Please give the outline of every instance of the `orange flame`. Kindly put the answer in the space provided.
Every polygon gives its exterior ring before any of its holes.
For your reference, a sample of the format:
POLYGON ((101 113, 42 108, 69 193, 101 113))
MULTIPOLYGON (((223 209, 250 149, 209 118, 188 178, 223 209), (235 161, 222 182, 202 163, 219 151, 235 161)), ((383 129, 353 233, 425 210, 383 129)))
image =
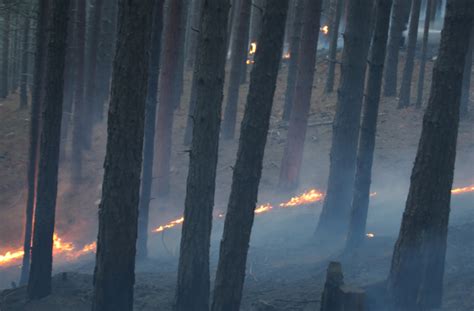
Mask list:
POLYGON ((470 185, 470 186, 458 188, 455 188, 451 190, 451 193, 455 195, 464 193, 473 192, 474 192, 474 185, 470 185))
POLYGON ((259 214, 267 212, 271 210, 272 208, 273 210, 273 206, 270 205, 270 203, 265 203, 267 204, 263 204, 259 206, 255 209, 255 214, 259 214))
POLYGON ((250 45, 249 55, 252 55, 256 53, 257 48, 257 44, 256 42, 252 42, 250 45))
POLYGON ((291 54, 292 53, 288 52, 284 54, 283 54, 282 58, 286 60, 291 58, 291 54))
POLYGON ((168 223, 164 225, 162 225, 153 230, 153 232, 157 233, 162 232, 167 229, 173 228, 174 227, 178 225, 183 223, 184 221, 184 217, 182 217, 175 220, 171 221, 168 223))
POLYGON ((327 25, 325 25, 321 27, 320 30, 324 35, 327 35, 329 32, 329 26, 327 25))
POLYGON ((323 193, 316 189, 310 189, 312 190, 307 191, 296 197, 292 197, 289 201, 282 203, 279 204, 279 206, 284 208, 287 207, 294 207, 308 204, 320 201, 323 199, 324 195, 323 193))
POLYGON ((24 251, 22 250, 16 250, 12 251, 7 251, 4 255, 0 255, 0 265, 5 265, 22 258, 24 253, 24 251))

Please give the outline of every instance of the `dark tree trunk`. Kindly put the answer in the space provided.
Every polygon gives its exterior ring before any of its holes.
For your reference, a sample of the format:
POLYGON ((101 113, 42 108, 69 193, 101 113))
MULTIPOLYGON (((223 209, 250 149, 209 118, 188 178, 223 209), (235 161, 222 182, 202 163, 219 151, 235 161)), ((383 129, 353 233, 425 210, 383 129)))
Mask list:
POLYGON ((51 28, 48 41, 45 81, 45 88, 44 105, 42 113, 43 120, 41 133, 36 202, 36 207, 34 219, 35 224, 31 257, 31 268, 27 290, 29 299, 39 299, 51 294, 52 253, 57 187, 61 120, 62 114, 64 65, 65 61, 67 33, 67 25, 69 0, 53 0, 51 12, 51 28))
POLYGON ((173 98, 172 101, 174 104, 174 109, 179 109, 181 104, 181 99, 183 91, 184 72, 185 62, 185 53, 186 47, 185 42, 187 30, 187 24, 189 5, 189 0, 184 0, 180 20, 180 27, 179 34, 180 32, 179 41, 178 52, 176 56, 178 60, 176 71, 177 70, 174 80, 174 88, 172 94, 173 98))
POLYGON ((290 116, 293 104, 298 66, 298 61, 300 46, 301 37, 301 33, 303 25, 304 7, 304 0, 296 0, 296 4, 294 20, 292 27, 292 32, 291 36, 289 50, 290 48, 290 59, 288 67, 287 85, 285 95, 285 100, 282 118, 285 121, 289 121, 290 116))
POLYGON ((266 0, 254 0, 252 3, 249 30, 249 41, 252 42, 257 42, 258 44, 258 39, 262 28, 263 18, 266 2, 266 0))
POLYGON ((198 42, 199 32, 201 21, 201 15, 203 3, 203 0, 191 0, 192 2, 190 9, 190 22, 188 28, 187 34, 186 59, 186 64, 187 68, 193 68, 197 52, 197 46, 198 42))
MULTIPOLYGON (((262 30, 258 40, 259 44, 255 57, 255 63, 251 75, 250 86, 243 120, 242 124, 236 163, 234 167, 232 186, 225 222, 223 237, 221 241, 219 260, 216 277, 212 307, 212 311, 239 311, 245 275, 247 255, 256 204, 258 196, 258 189, 262 170, 262 166, 279 66, 281 58, 284 38, 286 16, 288 9, 288 0, 273 0, 271 4, 267 6, 264 16, 262 30)), ((319 6, 321 1, 315 1, 319 6)), ((309 4, 308 9, 313 7, 309 4)))
POLYGON ((292 190, 296 188, 298 184, 299 174, 302 160, 308 116, 311 103, 311 98, 317 53, 317 45, 319 36, 321 11, 322 0, 306 0, 304 6, 303 23, 298 59, 298 68, 296 78, 293 103, 290 119, 287 140, 281 165, 279 180, 279 187, 285 190, 292 190))
POLYGON ((418 29, 421 6, 421 0, 413 0, 412 5, 410 22, 409 29, 407 51, 406 56, 406 60, 403 73, 401 84, 398 107, 399 109, 408 107, 410 104, 411 90, 411 86, 414 67, 414 61, 416 49, 416 45, 418 36, 418 29))
POLYGON ((21 285, 28 283, 30 268, 31 245, 33 226, 33 217, 35 206, 38 162, 40 127, 40 118, 43 95, 44 93, 45 67, 47 51, 47 31, 48 20, 47 18, 50 14, 49 0, 40 0, 38 4, 38 8, 36 24, 36 47, 34 59, 34 70, 32 96, 30 115, 29 144, 28 156, 27 185, 28 190, 25 217, 24 246, 23 244, 24 254, 22 264, 20 280, 21 285))
POLYGON ((156 128, 156 153, 155 157, 156 169, 157 193, 161 196, 168 196, 170 188, 170 167, 172 143, 173 111, 176 104, 173 100, 177 97, 174 95, 176 78, 179 73, 177 69, 179 61, 177 54, 178 54, 180 33, 182 29, 180 26, 184 0, 176 0, 170 2, 165 21, 163 39, 163 49, 159 82, 159 94, 158 92, 159 101, 156 128))
POLYGON ((426 69, 427 53, 429 34, 429 31, 433 4, 433 0, 427 0, 426 7, 426 12, 424 24, 423 40, 421 53, 420 57, 419 78, 418 77, 417 91, 416 108, 421 108, 423 100, 423 96, 425 73, 426 69))
POLYGON ((383 92, 384 96, 395 96, 397 92, 398 63, 399 59, 399 51, 401 44, 403 32, 406 28, 407 18, 407 13, 408 15, 411 1, 407 0, 394 0, 391 19, 391 24, 389 32, 389 38, 387 46, 387 51, 385 63, 383 92))
POLYGON ((158 85, 160 64, 161 38, 163 26, 163 12, 164 0, 157 0, 155 6, 153 16, 153 26, 150 51, 149 69, 145 116, 143 156, 142 175, 138 222, 137 258, 143 259, 148 256, 147 248, 148 234, 149 205, 151 200, 151 194, 154 151, 156 112, 157 104, 158 85))
POLYGON ((329 50, 328 61, 329 59, 327 78, 325 88, 325 93, 332 93, 334 88, 335 72, 337 60, 337 46, 339 35, 339 29, 342 10, 343 5, 344 1, 342 0, 332 0, 336 1, 335 8, 335 12, 333 22, 330 26, 330 32, 329 36, 330 36, 329 50))
POLYGON ((430 97, 424 118, 422 131, 415 162, 412 172, 408 196, 398 239, 395 245, 388 282, 388 289, 395 305, 401 310, 429 310, 440 307, 442 301, 444 272, 451 193, 453 178, 459 120, 460 100, 462 89, 462 77, 474 16, 474 2, 470 0, 448 0, 438 57, 434 67, 430 97))
POLYGON ((233 39, 231 55, 231 66, 226 97, 226 103, 223 123, 222 126, 222 135, 224 139, 229 140, 234 138, 235 132, 237 114, 239 99, 239 94, 241 77, 246 69, 246 62, 248 42, 248 35, 250 19, 251 4, 251 0, 240 0, 239 15, 237 17, 233 39))
POLYGON ((11 20, 11 5, 10 0, 4 1, 5 7, 2 13, 3 17, 2 48, 2 60, 0 82, 0 98, 7 98, 9 91, 9 72, 10 50, 10 32, 11 24, 10 26, 11 20))
POLYGON ((196 95, 198 83, 196 75, 194 71, 193 76, 193 77, 190 96, 188 112, 188 116, 185 131, 183 144, 187 146, 191 144, 193 133, 194 119, 194 115, 196 103, 196 95))
POLYGON ((338 99, 333 127, 332 145, 330 155, 330 167, 327 190, 322 211, 316 232, 319 240, 332 235, 335 240, 342 239, 347 232, 349 222, 356 166, 357 146, 359 134, 361 109, 363 99, 365 76, 370 39, 370 30, 372 23, 367 14, 373 7, 373 0, 364 0, 362 1, 350 1, 348 19, 344 36, 344 45, 341 68, 341 80, 338 92, 338 99))
POLYGON ((86 5, 85 1, 80 0, 77 2, 76 25, 75 29, 76 45, 75 50, 76 54, 75 58, 77 62, 75 76, 76 74, 75 83, 74 106, 72 138, 71 155, 71 174, 73 182, 77 183, 81 181, 82 175, 82 156, 85 144, 84 139, 84 130, 87 117, 88 118, 84 100, 85 68, 85 57, 86 25, 86 5))
POLYGON ((108 134, 105 161, 102 199, 99 208, 99 226, 92 306, 93 311, 131 311, 133 307, 133 293, 139 199, 145 112, 148 79, 149 57, 155 0, 121 0, 119 4, 117 44, 113 67, 113 75, 108 120, 108 134))
POLYGON ((227 50, 229 54, 232 50, 232 46, 235 32, 236 24, 238 24, 234 21, 238 19, 238 17, 240 5, 241 0, 231 0, 231 8, 229 14, 229 18, 227 30, 228 30, 227 41, 227 50))
POLYGON ((212 222, 212 213, 214 202, 216 170, 218 153, 220 122, 226 59, 226 43, 229 2, 221 0, 209 0, 204 2, 201 29, 199 40, 199 52, 197 56, 195 78, 197 82, 193 134, 186 193, 184 219, 181 242, 176 295, 175 310, 184 311, 190 310, 203 311, 209 310, 209 295, 210 287, 209 264, 210 238, 212 222))
POLYGON ((18 66, 20 58, 19 56, 20 54, 19 44, 20 40, 20 24, 19 22, 20 20, 18 12, 13 12, 14 19, 13 28, 13 36, 11 44, 10 57, 10 72, 9 76, 10 78, 9 89, 9 93, 15 93, 18 88, 18 84, 19 80, 18 81, 19 73, 18 66))
POLYGON ((461 119, 466 119, 469 113, 470 93, 471 80, 472 68, 473 54, 474 36, 474 32, 473 30, 470 38, 469 47, 468 51, 466 55, 466 62, 464 68, 463 75, 463 79, 461 99, 461 108, 460 115, 461 119))
POLYGON ((29 62, 28 64, 29 57, 28 57, 30 45, 29 46, 30 38, 30 15, 29 17, 30 12, 26 12, 24 18, 23 24, 22 45, 21 66, 20 89, 20 109, 26 109, 28 105, 28 80, 29 62))
POLYGON ((377 0, 375 26, 374 34, 372 41, 369 59, 369 66, 366 91, 358 150, 356 171, 354 187, 354 191, 352 199, 352 208, 348 236, 346 242, 346 249, 351 250, 359 247, 365 239, 366 222, 370 197, 370 190, 373 160, 376 135, 378 113, 382 82, 384 62, 392 4, 392 0, 377 0))

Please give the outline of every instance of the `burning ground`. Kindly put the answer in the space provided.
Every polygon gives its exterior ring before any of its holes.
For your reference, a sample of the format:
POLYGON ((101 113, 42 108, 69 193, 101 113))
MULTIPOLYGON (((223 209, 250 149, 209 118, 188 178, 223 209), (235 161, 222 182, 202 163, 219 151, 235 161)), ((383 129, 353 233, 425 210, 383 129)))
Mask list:
MULTIPOLYGON (((382 102, 372 189, 378 193, 372 199, 367 229, 376 236, 369 239, 357 258, 345 259, 340 257, 337 251, 313 244, 313 234, 321 206, 320 202, 293 208, 280 208, 279 204, 289 202, 291 197, 313 188, 324 190, 327 179, 331 129, 330 123, 334 114, 335 96, 321 97, 325 67, 316 73, 312 110, 304 157, 304 166, 300 189, 294 194, 285 194, 275 191, 286 131, 285 125, 279 122, 285 87, 284 82, 286 67, 281 73, 266 153, 259 198, 262 205, 260 211, 270 211, 256 217, 247 269, 243 310, 250 310, 253 304, 268 304, 280 310, 314 308, 318 303, 328 260, 341 259, 347 282, 363 286, 381 281, 386 277, 409 183, 409 177, 421 127, 422 112, 412 109, 397 111, 394 98, 382 102)), ((96 238, 97 201, 100 197, 101 176, 105 142, 105 127, 101 124, 94 141, 95 154, 86 154, 86 175, 92 176, 78 188, 72 188, 69 182, 69 168, 66 160, 61 168, 56 232, 63 246, 74 251, 58 251, 55 260, 55 272, 72 271, 65 275, 59 274, 55 279, 55 294, 33 305, 23 307, 21 290, 4 292, 0 301, 2 310, 66 310, 88 310, 94 256, 92 250, 77 257, 66 256, 72 252, 80 252, 96 238)), ((174 132, 172 183, 172 193, 168 201, 152 200, 149 248, 153 258, 137 265, 136 310, 153 310, 159 304, 163 310, 170 309, 174 295, 180 226, 156 233, 151 232, 170 221, 180 219, 182 213, 188 155, 181 143, 187 114, 186 105, 178 112, 174 132)), ((5 250, 16 250, 21 244, 25 193, 23 187, 25 168, 28 113, 16 111, 17 98, 13 97, 0 106, 0 169, 2 173, 0 201, 0 255, 5 255, 5 250)), ((472 310, 474 306, 474 259, 472 238, 474 227, 474 193, 453 195, 452 212, 445 286, 445 310, 472 310)), ((216 196, 216 217, 214 222, 211 271, 215 271, 218 249, 223 224, 218 215, 225 212, 236 148, 236 141, 221 143, 216 196)), ((472 118, 461 123, 455 181, 455 187, 465 187, 474 184, 474 123, 472 118)), ((0 270, 0 288, 8 288, 18 279, 18 264, 0 270)), ((246 86, 241 89, 241 110, 247 90, 246 86)), ((182 102, 187 103, 187 93, 182 102)))

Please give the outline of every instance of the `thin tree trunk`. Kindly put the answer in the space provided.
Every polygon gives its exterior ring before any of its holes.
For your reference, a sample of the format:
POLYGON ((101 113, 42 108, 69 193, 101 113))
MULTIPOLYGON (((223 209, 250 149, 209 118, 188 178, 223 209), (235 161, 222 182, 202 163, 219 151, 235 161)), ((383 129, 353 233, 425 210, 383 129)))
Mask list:
POLYGON ((38 161, 40 129, 40 118, 44 89, 46 54, 47 56, 47 36, 46 32, 50 11, 49 0, 40 0, 38 4, 38 8, 36 24, 36 49, 34 59, 34 68, 32 96, 30 115, 29 143, 28 158, 27 181, 28 191, 25 218, 24 244, 23 246, 24 254, 22 264, 20 279, 20 285, 24 285, 28 283, 30 268, 31 247, 34 209, 35 208, 38 161))
POLYGON ((190 145, 192 140, 193 133, 194 119, 194 115, 196 103, 196 96, 198 83, 197 79, 196 72, 193 72, 193 77, 190 96, 188 112, 188 116, 185 131, 183 144, 186 146, 190 145))
POLYGON ((295 85, 295 93, 290 119, 286 143, 281 165, 279 180, 279 188, 286 190, 292 190, 297 188, 303 153, 308 116, 311 103, 311 98, 317 53, 317 46, 320 30, 320 24, 322 0, 306 0, 304 6, 304 13, 303 18, 304 22, 301 35, 301 39, 298 58, 298 68, 295 85))
POLYGON ((424 83, 426 67, 428 42, 429 37, 429 33, 433 3, 433 0, 427 0, 426 7, 426 11, 424 25, 423 40, 421 53, 420 57, 419 80, 418 78, 417 91, 416 108, 421 108, 423 100, 424 83))
POLYGON ((19 74, 19 70, 18 66, 20 58, 20 43, 19 45, 20 39, 20 20, 18 12, 13 12, 14 14, 13 35, 13 39, 11 44, 10 57, 10 79, 11 79, 9 87, 9 93, 15 93, 18 88, 19 80, 18 81, 19 74))
POLYGON ((266 2, 267 1, 261 0, 254 0, 252 3, 249 30, 249 41, 252 42, 257 42, 258 44, 258 39, 262 28, 263 18, 266 2))
POLYGON ((344 45, 341 68, 342 73, 333 127, 332 145, 330 153, 330 166, 327 190, 322 211, 316 232, 318 239, 330 236, 337 241, 345 236, 349 223, 356 165, 357 145, 359 134, 361 109, 363 98, 365 77, 370 39, 370 29, 372 25, 371 19, 366 14, 373 10, 373 0, 364 0, 362 1, 350 1, 348 19, 344 36, 344 45))
POLYGON ((184 72, 185 62, 185 53, 186 47, 185 42, 187 30, 187 24, 189 5, 189 0, 184 0, 180 20, 180 27, 179 34, 180 32, 179 41, 178 52, 176 56, 178 58, 177 69, 174 82, 173 98, 172 101, 174 104, 174 109, 176 110, 180 108, 181 104, 181 99, 183 91, 184 72))
POLYGON ((151 38, 155 0, 140 0, 138 1, 119 1, 118 30, 116 50, 113 66, 113 76, 108 121, 108 134, 105 160, 102 198, 99 208, 99 226, 92 306, 93 311, 133 311, 133 294, 137 231, 140 182, 142 163, 142 156, 149 63, 149 52, 151 44, 151 38))
POLYGON ((248 42, 248 35, 250 18, 251 4, 251 0, 240 0, 239 14, 236 21, 235 32, 233 35, 233 39, 231 57, 231 66, 226 97, 226 103, 223 123, 222 126, 222 137, 227 140, 230 140, 234 138, 235 132, 237 113, 239 101, 239 94, 241 79, 241 77, 246 69, 246 62, 248 42))
POLYGON ((472 68, 473 54, 474 36, 474 32, 473 30, 470 38, 469 47, 468 51, 466 55, 466 62, 464 67, 463 76, 463 81, 461 99, 461 104, 460 119, 466 119, 469 113, 470 93, 471 80, 472 68))
POLYGON ((337 60, 337 48, 339 36, 339 29, 341 17, 342 10, 344 2, 343 0, 332 0, 336 1, 335 8, 335 16, 333 22, 330 26, 330 32, 329 36, 330 36, 329 50, 328 61, 329 59, 327 78, 325 88, 325 93, 332 93, 334 88, 335 72, 337 60))
POLYGON ((188 28, 188 35, 186 56, 186 65, 188 69, 193 68, 197 52, 197 46, 198 42, 199 32, 201 21, 201 15, 203 3, 203 0, 192 0, 192 5, 190 9, 191 13, 190 21, 190 25, 188 28))
POLYGON ((164 27, 163 42, 163 49, 159 82, 159 101, 156 128, 156 147, 155 154, 157 190, 158 195, 163 196, 168 196, 170 189, 170 167, 172 143, 173 111, 176 103, 174 102, 175 80, 178 74, 178 57, 179 41, 181 29, 180 25, 184 0, 176 0, 170 2, 164 27))
POLYGON ((23 35, 21 63, 20 91, 20 109, 26 109, 28 105, 28 74, 29 62, 28 64, 29 59, 28 55, 30 47, 29 42, 30 44, 30 18, 29 14, 30 14, 29 10, 24 16, 23 27, 23 35))
POLYGON ((418 29, 421 6, 421 0, 413 0, 412 5, 407 48, 406 60, 402 78, 399 99, 398 109, 409 107, 410 102, 411 92, 411 86, 414 67, 414 61, 416 49, 416 45, 418 36, 418 29))
POLYGON ((51 28, 48 41, 45 81, 45 88, 44 107, 42 113, 43 122, 41 132, 36 207, 34 219, 35 224, 31 257, 31 266, 27 291, 29 299, 39 299, 51 294, 52 253, 53 249, 53 237, 57 188, 61 119, 62 113, 64 65, 65 61, 67 34, 67 23, 69 0, 53 0, 51 12, 51 28))
MULTIPOLYGON (((266 9, 261 33, 258 40, 259 44, 255 57, 255 64, 252 71, 249 91, 241 131, 236 163, 234 168, 231 192, 225 221, 223 237, 221 243, 212 307, 212 311, 239 311, 245 275, 246 263, 251 231, 258 194, 258 188, 261 176, 263 160, 279 66, 281 60, 288 7, 288 0, 274 0, 266 9)), ((320 10, 321 1, 315 1, 318 7, 314 11, 320 10)), ((311 9, 314 5, 310 5, 306 8, 311 9)))
POLYGON ((402 310, 431 310, 440 307, 442 301, 444 273, 451 194, 456 153, 456 144, 458 131, 460 103, 462 88, 462 77, 474 16, 474 2, 470 0, 448 0, 438 57, 434 67, 430 97, 424 118, 422 131, 415 162, 412 172, 410 186, 398 239, 395 245, 388 282, 389 293, 396 307, 402 310))
POLYGON ((148 236, 149 206, 151 199, 151 194, 154 151, 156 112, 157 105, 158 85, 160 66, 161 38, 163 27, 163 12, 164 0, 157 0, 155 6, 153 16, 153 26, 150 51, 149 69, 145 116, 144 135, 143 160, 141 188, 139 208, 138 223, 137 257, 144 260, 148 255, 147 246, 148 236))
POLYGON ((301 35, 303 25, 304 7, 304 0, 296 0, 296 4, 294 21, 293 26, 290 43, 290 59, 288 69, 287 81, 287 85, 285 95, 285 100, 282 118, 285 121, 289 121, 294 99, 296 79, 297 75, 301 35))
POLYGON ((386 49, 392 4, 392 0, 377 0, 374 36, 373 35, 369 59, 369 66, 363 116, 362 121, 358 148, 357 161, 354 189, 352 200, 352 208, 348 236, 346 242, 346 250, 352 250, 358 248, 363 242, 365 238, 366 223, 370 197, 370 190, 373 158, 374 154, 378 114, 382 82, 384 62, 386 49))
POLYGON ((85 143, 84 140, 85 125, 87 116, 87 112, 84 101, 85 67, 85 57, 86 25, 86 4, 84 0, 79 0, 77 4, 76 27, 76 47, 75 51, 77 54, 75 57, 77 61, 75 85, 73 122, 71 154, 71 174, 73 182, 77 183, 81 181, 82 177, 82 160, 85 143))
POLYGON ((389 32, 389 38, 387 46, 387 52, 385 62, 384 79, 383 92, 384 96, 395 96, 397 92, 397 83, 398 71, 399 53, 403 32, 406 30, 407 14, 409 14, 411 1, 407 0, 394 0, 391 19, 391 24, 389 32))
POLYGON ((2 55, 1 75, 0 80, 0 98, 7 98, 9 91, 9 80, 10 74, 9 76, 10 46, 11 10, 11 5, 10 1, 5 1, 5 7, 3 14, 3 22, 2 55))
POLYGON ((196 106, 194 114, 195 123, 194 125, 186 192, 184 217, 185 221, 183 225, 180 252, 178 272, 178 280, 174 311, 185 311, 189 310, 204 311, 209 310, 209 295, 210 287, 209 264, 210 238, 212 222, 212 213, 214 202, 216 170, 218 154, 220 121, 225 74, 226 52, 226 43, 229 2, 221 0, 209 0, 204 3, 197 59, 195 78, 198 82, 196 90, 196 106))

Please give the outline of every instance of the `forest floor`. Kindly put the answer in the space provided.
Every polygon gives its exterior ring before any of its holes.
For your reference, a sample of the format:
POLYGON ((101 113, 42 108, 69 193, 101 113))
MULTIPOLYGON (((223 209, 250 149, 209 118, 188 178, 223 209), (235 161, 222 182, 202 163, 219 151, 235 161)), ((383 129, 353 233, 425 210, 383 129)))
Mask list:
MULTIPOLYGON (((409 185, 409 179, 421 129, 423 110, 414 109, 396 110, 397 98, 383 98, 380 109, 372 188, 377 194, 371 201, 367 230, 375 234, 352 260, 344 259, 337 249, 322 248, 315 243, 313 234, 322 205, 318 203, 294 209, 277 209, 256 217, 250 247, 242 310, 317 310, 327 265, 330 260, 342 260, 346 283, 364 287, 383 281, 387 275, 409 185)), ((321 60, 315 78, 312 104, 299 189, 293 194, 277 192, 279 168, 286 138, 286 124, 280 121, 286 86, 286 65, 282 67, 277 88, 259 192, 259 202, 276 204, 310 188, 326 189, 332 129, 331 124, 335 111, 336 93, 323 95, 326 66, 321 60)), ((18 111, 18 97, 13 95, 0 104, 0 255, 21 246, 26 190, 25 185, 29 111, 18 111)), ((64 240, 82 246, 95 240, 97 229, 97 203, 100 198, 103 162, 106 138, 106 124, 102 123, 96 126, 92 151, 85 153, 85 180, 77 185, 71 184, 69 176, 69 147, 60 168, 56 232, 64 240)), ((474 193, 453 196, 445 279, 445 290, 442 310, 473 311, 474 304, 474 193)), ((90 310, 94 256, 90 254, 73 261, 55 260, 54 294, 38 302, 25 302, 25 288, 4 291, 0 296, 1 311, 33 310, 38 311, 69 310, 76 311, 90 310)), ((171 310, 175 289, 180 227, 161 234, 151 234, 149 240, 150 260, 137 263, 137 275, 135 295, 135 310, 171 310)), ((182 141, 186 122, 190 75, 187 74, 182 105, 176 113, 173 135, 171 182, 171 194, 167 199, 157 198, 151 202, 150 229, 176 218, 182 214, 186 182, 188 155, 182 141)), ((460 126, 454 188, 474 184, 474 118, 472 113, 460 126)), ((225 212, 238 140, 220 142, 215 210, 225 212)), ((223 222, 217 218, 213 226, 211 254, 211 281, 214 277, 223 222)), ((0 269, 0 289, 8 288, 18 279, 19 267, 15 265, 0 269)), ((241 121, 248 88, 246 83, 241 89, 239 116, 241 121)), ((425 98, 429 92, 432 62, 429 62, 426 78, 425 98)))

